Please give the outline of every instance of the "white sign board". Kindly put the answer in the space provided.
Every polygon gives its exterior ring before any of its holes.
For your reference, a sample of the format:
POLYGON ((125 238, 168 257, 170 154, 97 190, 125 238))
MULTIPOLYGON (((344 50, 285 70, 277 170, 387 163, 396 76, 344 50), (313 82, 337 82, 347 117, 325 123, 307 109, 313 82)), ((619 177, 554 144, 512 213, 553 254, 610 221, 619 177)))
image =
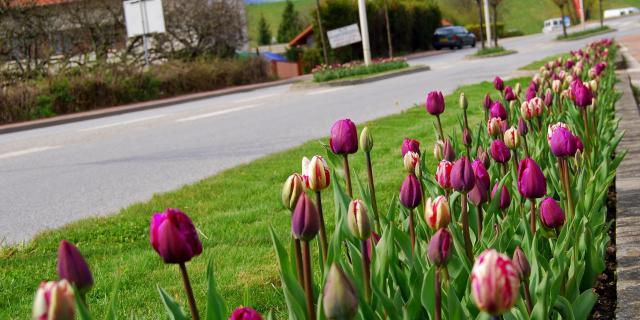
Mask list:
POLYGON ((134 37, 151 34, 152 33, 165 33, 165 27, 162 2, 161 0, 127 0, 123 2, 126 25, 128 37, 134 37))
POLYGON ((330 44, 331 48, 336 48, 356 43, 361 41, 361 36, 357 24, 353 24, 344 27, 328 31, 327 34, 330 44))

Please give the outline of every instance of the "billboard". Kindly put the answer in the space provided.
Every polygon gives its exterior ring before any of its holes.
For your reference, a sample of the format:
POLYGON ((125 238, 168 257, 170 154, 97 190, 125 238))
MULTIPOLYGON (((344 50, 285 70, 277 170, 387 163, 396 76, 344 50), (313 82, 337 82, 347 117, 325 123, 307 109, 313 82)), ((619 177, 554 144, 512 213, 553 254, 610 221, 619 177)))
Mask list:
POLYGON ((327 34, 330 44, 331 48, 336 48, 356 43, 361 41, 361 37, 358 26, 355 23, 350 25, 336 29, 328 31, 327 34))

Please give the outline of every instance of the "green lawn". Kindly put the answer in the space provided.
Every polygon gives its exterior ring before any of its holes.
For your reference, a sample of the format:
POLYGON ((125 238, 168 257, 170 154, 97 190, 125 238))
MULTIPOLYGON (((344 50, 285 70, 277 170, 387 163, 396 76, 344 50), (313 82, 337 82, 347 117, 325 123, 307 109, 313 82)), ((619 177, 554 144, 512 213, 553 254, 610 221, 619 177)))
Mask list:
MULTIPOLYGON (((273 3, 253 4, 245 5, 247 20, 247 26, 251 45, 254 46, 257 44, 258 27, 259 19, 263 14, 270 27, 271 32, 274 37, 277 35, 277 31, 280 24, 282 13, 285 7, 285 2, 271 2, 273 3)), ((291 0, 299 14, 305 24, 309 23, 312 16, 312 10, 315 4, 315 0, 291 0)))
POLYGON ((570 53, 561 53, 563 54, 552 55, 539 60, 534 61, 518 69, 523 70, 532 70, 536 71, 541 67, 545 65, 548 61, 557 59, 557 58, 561 57, 564 59, 570 57, 570 53))
POLYGON ((583 30, 569 33, 565 36, 562 34, 556 37, 557 40, 568 41, 581 39, 593 36, 594 35, 611 32, 615 31, 617 30, 613 29, 606 25, 596 27, 590 28, 583 30))
MULTIPOLYGON (((165 316, 155 285, 160 285, 187 308, 177 267, 173 265, 164 265, 149 244, 148 226, 151 215, 168 207, 181 208, 191 216, 200 231, 204 249, 202 256, 195 258, 188 266, 201 311, 205 308, 205 275, 208 258, 213 259, 219 287, 230 308, 240 304, 251 305, 263 312, 273 310, 277 315, 285 312, 275 258, 268 230, 272 226, 280 239, 285 239, 290 231, 289 213, 280 204, 281 185, 288 175, 299 170, 301 157, 325 153, 318 141, 310 141, 300 146, 237 167, 169 193, 155 195, 149 202, 133 205, 110 217, 86 219, 57 230, 42 234, 26 245, 0 250, 0 319, 25 319, 30 313, 33 296, 40 281, 55 278, 56 253, 59 240, 66 239, 77 244, 91 266, 96 284, 86 299, 92 311, 101 318, 115 289, 119 305, 119 314, 122 318, 157 319, 165 316)), ((369 122, 376 143, 373 151, 374 171, 380 208, 386 208, 398 191, 404 176, 400 147, 404 137, 412 137, 429 144, 423 144, 430 167, 436 166, 430 152, 434 139, 433 118, 427 114, 422 106, 417 106, 405 112, 369 122)), ((485 92, 495 92, 490 81, 475 85, 465 86, 446 98, 447 110, 443 118, 443 126, 457 126, 461 111, 457 103, 460 90, 464 91, 469 100, 470 124, 473 129, 484 113, 481 106, 485 92)), ((326 190, 323 205, 329 230, 333 230, 333 211, 332 190, 326 190)), ((364 179, 364 157, 361 152, 352 156, 352 171, 364 179)))

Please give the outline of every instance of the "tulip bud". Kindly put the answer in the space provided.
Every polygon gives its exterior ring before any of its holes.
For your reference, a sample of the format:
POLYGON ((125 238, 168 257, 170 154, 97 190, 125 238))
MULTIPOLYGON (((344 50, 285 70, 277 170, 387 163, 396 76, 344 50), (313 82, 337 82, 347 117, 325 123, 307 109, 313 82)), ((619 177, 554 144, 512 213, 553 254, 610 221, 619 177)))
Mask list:
POLYGON ((532 158, 525 158, 520 163, 518 169, 518 191, 524 198, 533 199, 543 197, 546 193, 546 179, 537 163, 532 158))
POLYGON ((502 135, 502 120, 497 117, 493 117, 488 120, 487 128, 488 130, 488 134, 493 137, 498 137, 496 136, 502 135))
POLYGON ((529 102, 529 107, 533 110, 533 114, 535 117, 539 117, 543 114, 544 108, 544 102, 541 98, 537 97, 533 97, 529 102))
POLYGON ((79 250, 72 244, 65 240, 61 240, 58 251, 57 271, 60 279, 65 279, 79 290, 85 292, 91 288, 93 284, 93 277, 88 265, 79 250))
POLYGON ((315 237, 318 233, 320 225, 320 220, 318 212, 315 205, 309 198, 306 193, 302 193, 293 212, 292 219, 292 228, 291 226, 292 233, 295 239, 306 241, 309 241, 315 237))
POLYGON ((499 253, 493 249, 487 249, 476 259, 471 274, 471 289, 474 300, 479 309, 495 316, 503 314, 512 308, 519 296, 519 292, 520 280, 509 257, 499 253))
POLYGON ((373 139, 370 132, 369 128, 365 126, 362 130, 360 136, 360 147, 363 151, 368 152, 372 151, 373 145, 373 139))
POLYGON ((530 101, 532 99, 536 97, 537 91, 535 87, 531 86, 529 86, 526 91, 525 93, 525 97, 526 101, 530 101))
POLYGON ((483 163, 484 167, 488 169, 490 165, 490 159, 488 153, 484 151, 484 150, 480 145, 477 150, 477 159, 481 161, 483 163))
POLYGON ((422 188, 420 183, 415 175, 411 172, 405 179, 401 187, 400 192, 400 201, 403 206, 409 209, 414 209, 421 203, 422 199, 422 188))
POLYGON ((255 310, 249 307, 237 307, 233 312, 229 318, 229 320, 261 320, 263 319, 261 315, 255 310))
POLYGON ((471 164, 467 158, 464 156, 459 159, 460 160, 455 161, 452 167, 451 172, 451 184, 453 188, 457 191, 462 192, 467 192, 474 188, 475 182, 475 176, 471 164))
POLYGON ((341 319, 353 319, 357 312, 358 306, 358 300, 355 288, 352 282, 335 261, 331 266, 327 275, 326 281, 323 292, 323 308, 325 316, 328 320, 341 319))
POLYGON ((550 148, 553 154, 557 157, 561 158, 565 157, 574 156, 577 149, 574 137, 572 133, 568 129, 561 127, 559 127, 552 132, 551 140, 549 140, 550 148))
POLYGON ((335 122, 332 127, 330 137, 329 144, 333 153, 336 154, 352 154, 358 151, 358 136, 356 127, 354 123, 349 119, 343 119, 335 122))
POLYGON ((558 122, 552 125, 549 125, 547 133, 547 139, 549 143, 550 143, 553 133, 559 128, 563 128, 567 130, 569 130, 568 125, 562 122, 558 122))
POLYGON ((543 225, 547 228, 553 229, 561 227, 564 223, 565 219, 565 216, 564 212, 560 206, 553 198, 547 197, 541 202, 540 207, 540 218, 543 225))
POLYGON ((448 201, 446 197, 442 196, 438 196, 433 201, 432 198, 428 198, 425 205, 425 220, 427 224, 431 229, 436 230, 447 227, 451 220, 450 209, 448 201))
POLYGON ((418 155, 422 154, 420 152, 420 142, 416 140, 405 138, 403 141, 402 148, 401 146, 402 156, 404 157, 406 153, 410 151, 418 154, 418 155))
MULTIPOLYGON (((507 209, 510 205, 511 201, 511 197, 508 188, 504 185, 503 185, 500 192, 499 207, 501 209, 507 209)), ((495 182, 497 183, 494 186, 491 194, 491 198, 494 199, 499 189, 499 182, 495 182)))
POLYGON ((202 246, 196 230, 190 218, 184 213, 178 209, 168 208, 163 212, 154 214, 151 221, 150 230, 150 242, 155 251, 161 256, 165 263, 183 263, 189 261, 195 256, 201 255, 202 250, 202 246))
POLYGON ((578 151, 583 152, 584 150, 584 146, 580 137, 576 136, 573 137, 576 145, 576 154, 577 152, 578 151))
POLYGON ((598 88, 598 81, 594 79, 589 82, 590 86, 589 86, 592 92, 597 92, 598 88))
POLYGON ((524 118, 519 118, 518 123, 518 133, 522 136, 526 136, 528 132, 528 127, 526 123, 523 119, 524 118))
POLYGON ((497 90, 502 92, 504 89, 504 84, 503 80, 499 77, 495 77, 494 82, 493 80, 494 88, 497 90))
POLYGON ((504 141, 506 145, 509 149, 513 150, 519 147, 520 143, 520 134, 518 130, 513 126, 505 132, 504 137, 504 141))
POLYGON ((467 98, 466 98, 464 93, 462 92, 460 95, 459 99, 459 103, 460 107, 464 110, 466 110, 468 106, 468 103, 467 98))
POLYGON ((467 128, 464 128, 463 133, 463 144, 466 146, 471 146, 472 142, 471 134, 467 128))
POLYGON ((526 282, 530 275, 531 271, 530 265, 528 260, 526 256, 522 250, 520 246, 517 246, 512 258, 512 262, 515 270, 521 280, 526 282))
POLYGON ((584 159, 583 154, 581 150, 577 150, 576 155, 575 153, 574 162, 575 166, 579 171, 582 166, 584 159))
POLYGON ((493 103, 492 99, 491 98, 489 93, 488 92, 485 96, 483 103, 484 108, 488 110, 491 106, 493 103))
POLYGON ((527 120, 531 120, 534 116, 535 114, 534 110, 531 106, 531 104, 527 101, 523 101, 520 108, 521 117, 527 120))
POLYGON ((444 143, 442 140, 438 140, 434 145, 434 151, 433 149, 434 159, 438 162, 439 162, 443 160, 443 147, 444 143))
POLYGON ((297 203, 298 199, 304 188, 304 182, 302 176, 296 173, 294 173, 288 177, 283 186, 282 191, 282 202, 285 207, 290 210, 294 210, 293 209, 297 203))
POLYGON ((53 281, 45 282, 41 283, 36 293, 32 310, 32 319, 37 320, 43 319, 64 320, 70 320, 75 319, 75 299, 73 287, 69 282, 63 279, 57 282, 53 281))
POLYGON ((518 81, 518 83, 516 83, 513 90, 515 95, 518 96, 520 95, 521 91, 521 85, 518 81))
POLYGON ((507 86, 506 85, 504 94, 506 102, 507 101, 511 101, 516 100, 516 96, 513 90, 510 86, 507 86))
POLYGON ((481 160, 475 160, 472 164, 472 166, 475 178, 475 184, 473 189, 468 193, 468 197, 471 202, 476 205, 480 205, 483 203, 487 202, 489 197, 488 192, 490 181, 489 174, 481 160))
POLYGON ((549 107, 552 105, 553 101, 553 95, 551 91, 551 89, 547 88, 547 89, 545 92, 545 97, 543 103, 544 101, 545 106, 549 107))
POLYGON ((350 202, 348 209, 348 226, 352 234, 355 237, 360 240, 364 240, 368 239, 371 235, 371 228, 369 219, 368 215, 368 211, 365 204, 360 200, 354 200, 350 202))
POLYGON ((320 191, 326 189, 330 184, 330 171, 327 163, 323 157, 316 155, 309 161, 306 171, 303 164, 303 178, 306 182, 306 187, 314 191, 320 191))
POLYGON ((405 170, 409 173, 415 173, 416 169, 417 166, 420 160, 420 156, 417 153, 410 151, 405 154, 403 159, 404 165, 405 170))
POLYGON ((490 118, 499 118, 502 120, 506 120, 507 118, 507 113, 505 108, 501 102, 499 101, 495 101, 491 107, 490 110, 490 118))
POLYGON ((444 160, 450 161, 451 162, 455 160, 456 156, 455 150, 454 149, 450 141, 451 140, 446 139, 444 142, 443 149, 443 154, 444 160))
POLYGON ((506 163, 510 160, 511 156, 511 153, 509 149, 503 140, 494 140, 491 144, 490 149, 491 155, 493 159, 497 162, 502 164, 506 163))
POLYGON ((445 109, 445 103, 444 98, 441 92, 437 91, 433 91, 428 93, 426 101, 426 108, 427 112, 435 116, 443 113, 445 109))
POLYGON ((552 91, 556 93, 559 93, 561 88, 561 80, 553 80, 552 83, 552 91))
POLYGON ((437 266, 443 266, 447 264, 450 257, 452 253, 453 246, 452 245, 452 236, 446 228, 441 228, 433 235, 429 243, 428 250, 428 259, 432 262, 437 266))
POLYGON ((447 190, 451 189, 451 172, 453 165, 452 163, 446 160, 441 160, 438 165, 435 176, 435 179, 438 183, 443 189, 447 190))
POLYGON ((580 81, 576 81, 574 87, 572 88, 572 92, 574 96, 574 101, 576 106, 584 108, 591 104, 593 96, 592 91, 588 88, 580 81))

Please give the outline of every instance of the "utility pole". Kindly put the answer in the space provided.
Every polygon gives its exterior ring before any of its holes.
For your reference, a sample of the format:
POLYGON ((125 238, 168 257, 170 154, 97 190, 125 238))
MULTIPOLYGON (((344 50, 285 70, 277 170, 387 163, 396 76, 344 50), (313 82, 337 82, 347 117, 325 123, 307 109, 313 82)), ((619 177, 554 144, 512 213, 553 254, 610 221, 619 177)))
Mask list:
POLYGON ((327 65, 329 64, 328 57, 328 52, 325 40, 324 35, 320 10, 320 4, 319 0, 316 0, 316 9, 318 24, 318 28, 319 30, 322 48, 323 50, 324 64, 327 65))
POLYGON ((584 1, 582 0, 580 0, 580 14, 581 24, 582 30, 585 30, 585 18, 584 1))
POLYGON ((489 5, 488 0, 483 0, 484 4, 484 9, 485 23, 487 39, 487 47, 491 47, 493 45, 492 44, 491 23, 489 11, 489 5))
POLYGON ((363 49, 364 61, 366 66, 371 65, 371 54, 369 40, 368 27, 366 9, 366 5, 365 0, 358 0, 359 13, 360 25, 363 49))

